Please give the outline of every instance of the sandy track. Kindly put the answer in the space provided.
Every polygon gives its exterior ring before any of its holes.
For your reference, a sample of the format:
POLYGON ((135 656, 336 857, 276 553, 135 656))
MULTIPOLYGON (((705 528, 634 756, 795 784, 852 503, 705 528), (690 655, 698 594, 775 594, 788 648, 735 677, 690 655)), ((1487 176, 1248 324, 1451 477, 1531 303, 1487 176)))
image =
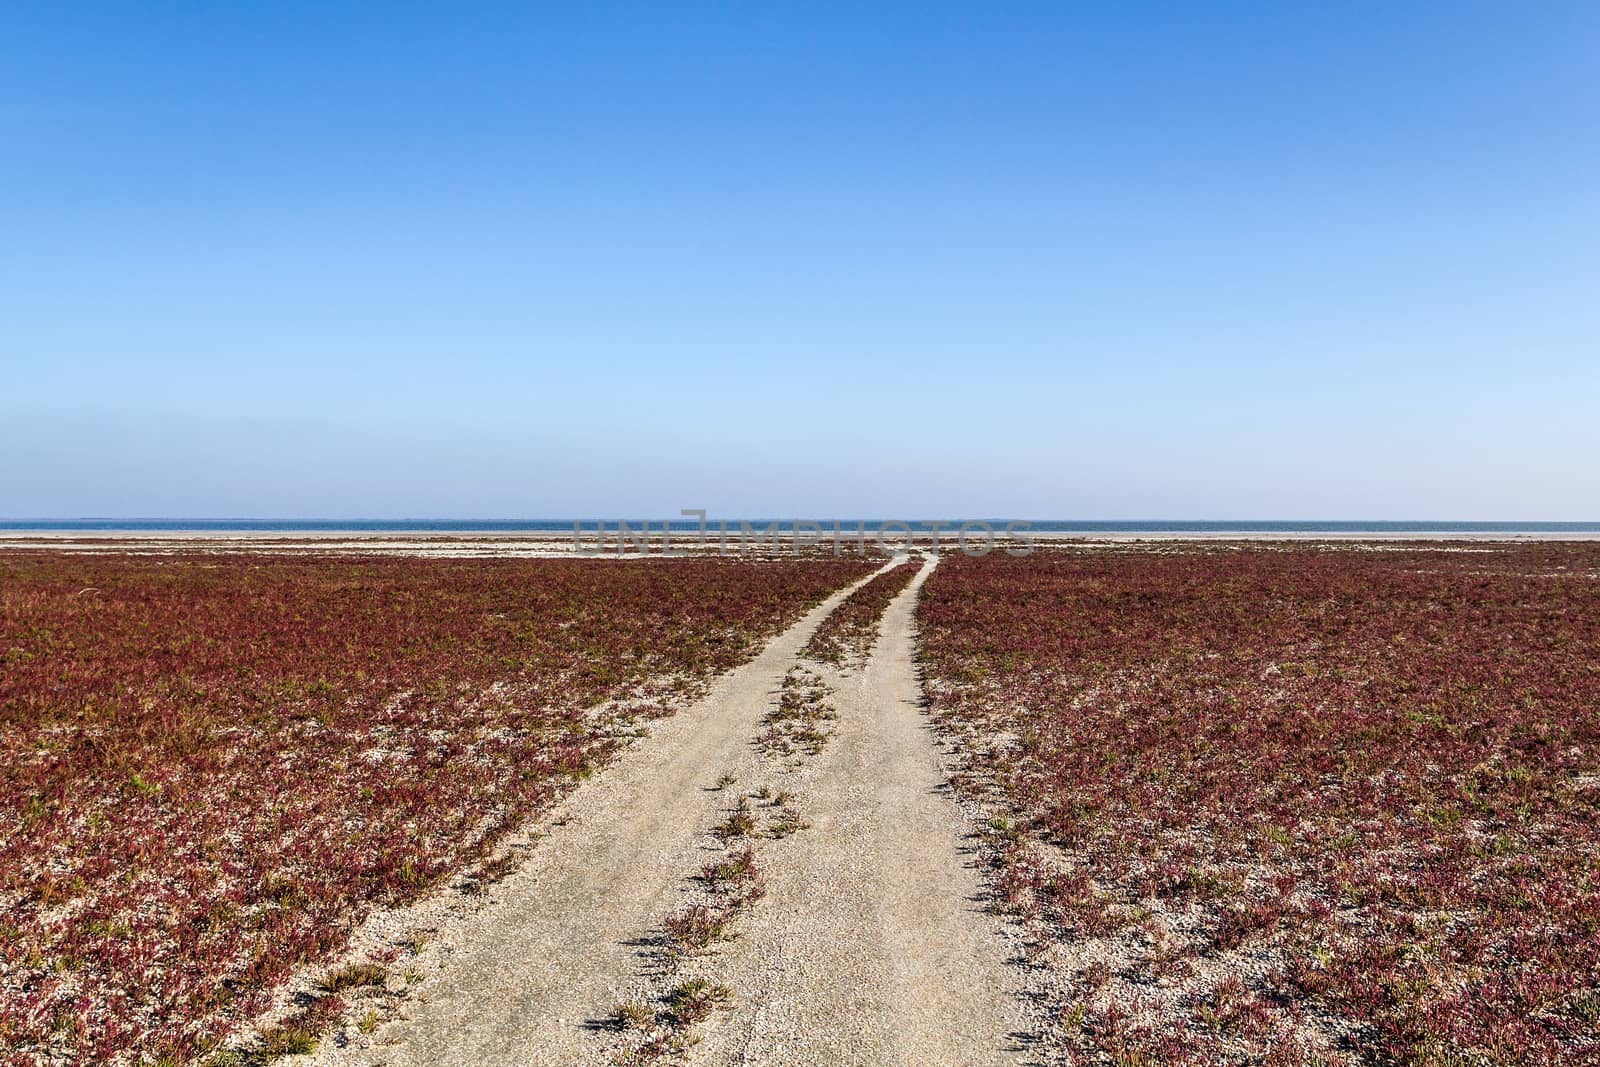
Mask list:
POLYGON ((849 591, 840 591, 771 643, 757 658, 718 681, 705 701, 653 726, 653 735, 557 807, 548 832, 521 869, 494 888, 494 903, 447 932, 438 973, 413 991, 398 1017, 358 1047, 328 1048, 316 1058, 327 1064, 603 1064, 612 1062, 618 1036, 605 1025, 614 1004, 649 997, 660 981, 650 937, 685 895, 691 874, 722 847, 707 833, 746 788, 790 789, 810 828, 760 847, 769 893, 737 922, 738 937, 687 968, 734 987, 735 1006, 708 1021, 690 1064, 971 1066, 1025 1063, 1017 1035, 1025 1029, 1016 974, 1005 962, 1006 943, 980 902, 980 879, 928 725, 914 664, 914 605, 930 565, 886 609, 878 642, 864 670, 824 671, 840 718, 824 752, 799 762, 763 757, 752 743, 782 679, 819 623, 849 591), (739 778, 732 790, 709 788, 726 772, 739 778))
POLYGON ((753 761, 751 742, 771 695, 814 629, 859 582, 833 595, 770 643, 756 658, 719 679, 703 701, 653 725, 651 735, 555 808, 548 832, 521 869, 494 888, 494 902, 447 935, 441 972, 410 996, 397 1020, 382 1027, 369 1048, 327 1048, 323 1062, 377 1064, 574 1064, 588 1061, 602 1047, 593 1025, 624 991, 640 967, 640 949, 627 943, 657 925, 679 898, 683 877, 702 863, 701 840, 726 803, 726 794, 708 790, 721 772, 753 761))
POLYGON ((942 789, 946 776, 921 708, 921 690, 914 666, 914 605, 929 566, 886 610, 877 644, 863 672, 828 676, 837 688, 838 734, 792 779, 811 829, 772 845, 765 855, 769 894, 753 910, 715 970, 739 995, 734 1010, 714 1021, 691 1059, 694 1064, 971 1066, 1025 1062, 1017 1035, 1025 1030, 1015 972, 1005 964, 1006 944, 979 899, 982 886, 956 805, 942 789))

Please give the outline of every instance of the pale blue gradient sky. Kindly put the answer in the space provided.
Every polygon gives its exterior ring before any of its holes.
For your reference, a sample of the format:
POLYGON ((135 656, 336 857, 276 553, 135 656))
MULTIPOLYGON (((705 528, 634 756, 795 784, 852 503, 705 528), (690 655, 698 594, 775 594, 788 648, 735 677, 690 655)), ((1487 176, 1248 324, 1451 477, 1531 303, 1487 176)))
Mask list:
POLYGON ((518 15, 491 5, 6 4, 0 22, 0 516, 535 517, 672 514, 689 505, 728 515, 1012 515, 1068 517, 1599 519, 1600 506, 1600 10, 1588 3, 1245 4, 531 5, 518 15))

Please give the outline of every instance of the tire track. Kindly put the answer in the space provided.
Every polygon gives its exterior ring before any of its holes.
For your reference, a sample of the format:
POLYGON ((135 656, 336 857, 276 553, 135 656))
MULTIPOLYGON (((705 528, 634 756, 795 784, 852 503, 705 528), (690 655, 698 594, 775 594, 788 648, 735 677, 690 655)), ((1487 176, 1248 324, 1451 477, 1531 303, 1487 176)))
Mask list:
POLYGON ((715 1021, 689 1059, 696 1065, 884 1065, 972 1067, 1026 1062, 1019 975, 1008 964, 999 922, 983 907, 981 879, 956 805, 945 788, 946 772, 923 715, 914 657, 914 606, 931 561, 884 612, 878 643, 860 674, 830 672, 840 719, 827 749, 796 773, 810 831, 774 845, 767 863, 767 898, 752 913, 739 940, 727 948, 716 974, 738 997, 729 1013, 715 1021))
POLYGON ((627 996, 641 953, 639 938, 677 904, 685 874, 701 867, 705 837, 724 814, 725 796, 711 786, 721 770, 742 778, 754 772, 758 755, 751 744, 769 700, 819 623, 870 576, 834 594, 769 644, 756 658, 719 679, 706 699, 653 726, 653 737, 625 753, 609 769, 559 804, 549 817, 546 833, 521 869, 493 887, 492 904, 436 935, 430 948, 438 960, 436 974, 411 990, 394 1019, 365 1036, 346 1033, 317 1052, 316 1062, 331 1064, 498 1064, 547 1065, 607 1062, 604 1013, 627 996))

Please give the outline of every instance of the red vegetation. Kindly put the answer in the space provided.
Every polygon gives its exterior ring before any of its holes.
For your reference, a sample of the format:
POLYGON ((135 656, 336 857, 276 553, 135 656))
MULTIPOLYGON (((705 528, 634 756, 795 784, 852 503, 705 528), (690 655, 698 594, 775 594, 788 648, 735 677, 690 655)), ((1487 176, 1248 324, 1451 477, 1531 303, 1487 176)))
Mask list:
POLYGON ((192 1058, 263 1007, 272 987, 298 966, 336 951, 368 910, 414 899, 448 872, 485 856, 495 840, 620 748, 630 721, 752 655, 762 640, 870 565, 858 560, 808 562, 344 559, 252 556, 133 557, 38 554, 0 555, 0 1047, 15 1061, 192 1058))
POLYGON ((932 710, 968 756, 962 786, 990 806, 1000 896, 1022 916, 1066 979, 1055 987, 1061 1037, 1083 1057, 1132 1062, 1600 1063, 1600 545, 1550 545, 1377 550, 1266 547, 1037 553, 1029 558, 949 556, 927 583, 920 611, 932 710))
POLYGON ((819 626, 802 652, 806 657, 838 666, 843 665, 848 657, 865 657, 876 641, 879 620, 889 604, 919 572, 921 560, 917 559, 904 561, 876 576, 851 594, 819 626))

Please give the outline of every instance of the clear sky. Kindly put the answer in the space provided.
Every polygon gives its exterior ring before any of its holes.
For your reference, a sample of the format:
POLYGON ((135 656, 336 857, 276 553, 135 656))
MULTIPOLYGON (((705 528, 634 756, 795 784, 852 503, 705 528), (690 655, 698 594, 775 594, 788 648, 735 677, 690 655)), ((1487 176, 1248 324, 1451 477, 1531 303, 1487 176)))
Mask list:
POLYGON ((17 3, 0 8, 0 516, 661 517, 694 506, 724 515, 1600 519, 1600 5, 1585 3, 526 4, 17 3))

